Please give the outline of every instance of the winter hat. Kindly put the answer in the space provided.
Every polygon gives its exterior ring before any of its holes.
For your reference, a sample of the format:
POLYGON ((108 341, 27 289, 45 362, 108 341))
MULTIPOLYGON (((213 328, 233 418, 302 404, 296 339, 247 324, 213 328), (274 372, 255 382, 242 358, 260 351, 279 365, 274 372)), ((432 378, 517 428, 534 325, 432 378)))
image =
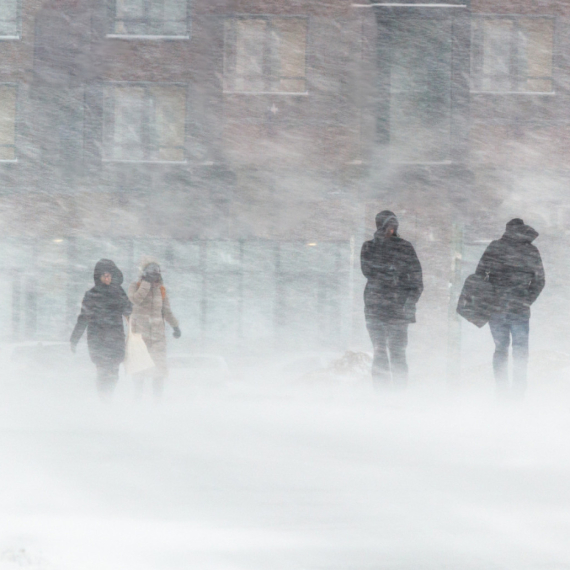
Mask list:
POLYGON ((396 232, 398 228, 398 221, 396 216, 393 212, 388 210, 384 210, 376 215, 376 218, 375 218, 377 229, 383 231, 389 226, 393 227, 396 232))
POLYGON ((148 274, 153 273, 160 274, 161 272, 159 264, 155 262, 152 262, 145 266, 144 272, 148 274))
POLYGON ((141 274, 142 275, 150 264, 155 264, 160 267, 160 263, 158 259, 152 256, 148 255, 144 255, 141 259, 139 265, 139 270, 141 274))
POLYGON ((121 285, 123 281, 123 275, 116 265, 112 260, 106 259, 102 259, 97 262, 94 271, 94 279, 95 285, 100 285, 101 283, 100 279, 103 274, 107 273, 111 274, 112 278, 112 283, 117 285, 121 285))
POLYGON ((506 230, 504 235, 508 238, 513 239, 518 241, 531 242, 539 236, 538 232, 531 227, 525 224, 521 218, 515 218, 506 223, 506 230))
POLYGON ((517 225, 518 226, 524 226, 524 221, 520 218, 514 218, 507 223, 506 226, 507 229, 515 229, 517 225))

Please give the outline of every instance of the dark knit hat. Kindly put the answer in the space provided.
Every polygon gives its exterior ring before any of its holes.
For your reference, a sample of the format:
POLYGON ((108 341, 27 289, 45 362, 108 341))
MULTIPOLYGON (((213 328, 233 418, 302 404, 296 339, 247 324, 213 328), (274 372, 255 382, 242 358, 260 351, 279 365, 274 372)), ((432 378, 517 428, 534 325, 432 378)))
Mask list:
POLYGON ((375 221, 377 229, 383 231, 389 226, 394 228, 394 230, 397 230, 399 225, 398 220, 396 216, 393 212, 388 210, 384 210, 376 215, 375 221))
POLYGON ((524 226, 524 221, 520 218, 514 218, 507 223, 506 226, 507 229, 516 227, 517 226, 524 226))

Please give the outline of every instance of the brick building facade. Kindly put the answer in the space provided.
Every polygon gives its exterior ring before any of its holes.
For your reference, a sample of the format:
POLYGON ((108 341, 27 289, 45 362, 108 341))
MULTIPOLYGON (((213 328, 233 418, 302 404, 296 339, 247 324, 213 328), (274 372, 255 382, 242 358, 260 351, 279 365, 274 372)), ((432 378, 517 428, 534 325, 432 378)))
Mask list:
POLYGON ((136 259, 146 252, 160 256, 189 345, 271 348, 368 346, 361 311, 360 243, 373 232, 374 213, 388 206, 400 215, 402 233, 415 244, 424 266, 426 286, 415 334, 429 347, 456 337, 457 322, 447 316, 463 272, 511 214, 523 215, 548 233, 562 235, 565 222, 567 58, 570 54, 570 8, 557 1, 519 1, 377 2, 337 0, 276 2, 271 0, 49 0, 13 0, 0 16, 0 167, 3 183, 0 217, 4 230, 4 268, 10 274, 12 291, 1 306, 4 338, 65 338, 95 260, 102 256, 113 256, 132 280, 136 275, 136 259))

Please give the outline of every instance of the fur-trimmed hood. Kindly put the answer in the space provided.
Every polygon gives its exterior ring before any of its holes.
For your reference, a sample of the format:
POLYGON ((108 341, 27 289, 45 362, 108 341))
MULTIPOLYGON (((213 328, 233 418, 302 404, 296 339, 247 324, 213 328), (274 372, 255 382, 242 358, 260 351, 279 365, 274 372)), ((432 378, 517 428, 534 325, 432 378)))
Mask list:
POLYGON ((148 255, 145 255, 141 257, 138 267, 139 271, 139 275, 140 273, 141 277, 147 267, 152 263, 157 264, 160 268, 161 264, 160 262, 156 257, 148 255))

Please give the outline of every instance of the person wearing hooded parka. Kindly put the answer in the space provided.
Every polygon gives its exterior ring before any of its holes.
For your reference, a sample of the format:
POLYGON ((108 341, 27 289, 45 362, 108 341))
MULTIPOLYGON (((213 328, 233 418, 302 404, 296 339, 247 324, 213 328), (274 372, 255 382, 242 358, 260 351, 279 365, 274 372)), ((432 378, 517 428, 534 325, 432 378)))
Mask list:
POLYGON ((373 379, 378 386, 392 385, 403 388, 407 383, 408 369, 406 358, 406 350, 408 339, 408 325, 415 322, 416 305, 423 291, 422 268, 413 246, 398 235, 398 220, 393 212, 386 210, 376 215, 377 230, 374 235, 374 239, 364 243, 361 252, 361 269, 367 280, 364 295, 366 325, 374 348, 374 357, 372 367, 373 379))
POLYGON ((514 218, 506 224, 506 231, 500 239, 492 242, 487 248, 478 265, 476 273, 491 283, 494 289, 494 299, 491 305, 491 315, 489 323, 495 346, 495 352, 493 358, 493 369, 498 391, 504 393, 509 388, 508 379, 508 351, 512 341, 513 363, 512 389, 515 395, 523 395, 527 385, 527 367, 529 348, 529 325, 531 313, 530 307, 536 300, 545 286, 545 273, 539 250, 531 243, 539 236, 537 232, 520 218, 514 218))
POLYGON ((97 382, 99 391, 102 395, 113 390, 118 380, 119 367, 125 356, 125 335, 123 321, 123 317, 128 317, 132 311, 132 306, 122 286, 124 276, 112 260, 102 259, 95 265, 94 276, 94 287, 85 293, 82 304, 81 311, 70 339, 73 352, 86 329, 88 348, 91 360, 97 366, 97 382))
POLYGON ((133 305, 132 324, 132 332, 141 334, 155 366, 150 371, 137 374, 135 379, 139 396, 142 392, 146 376, 152 376, 154 394, 158 397, 162 394, 164 380, 168 373, 166 357, 166 339, 165 322, 168 322, 173 329, 173 335, 177 340, 181 335, 178 321, 172 312, 168 294, 164 284, 159 263, 154 258, 146 257, 140 263, 140 279, 129 286, 128 296, 133 305))

